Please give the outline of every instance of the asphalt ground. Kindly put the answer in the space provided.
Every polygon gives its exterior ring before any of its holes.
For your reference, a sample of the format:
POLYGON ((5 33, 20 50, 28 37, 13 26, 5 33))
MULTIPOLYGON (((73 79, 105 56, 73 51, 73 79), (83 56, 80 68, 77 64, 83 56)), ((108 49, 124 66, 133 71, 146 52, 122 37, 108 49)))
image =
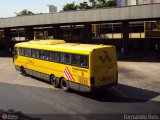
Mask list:
POLYGON ((65 92, 60 89, 54 88, 48 83, 40 79, 29 76, 22 76, 19 72, 15 70, 14 65, 12 62, 12 58, 8 57, 0 57, 0 112, 2 116, 6 113, 12 115, 16 115, 18 116, 10 116, 21 119, 51 119, 55 118, 60 119, 80 119, 84 120, 89 119, 96 119, 96 120, 109 118, 110 119, 124 119, 126 115, 138 114, 145 115, 152 115, 152 117, 147 117, 151 119, 154 116, 159 120, 160 118, 160 62, 136 62, 120 61, 118 62, 119 74, 119 83, 117 86, 93 93, 83 93, 75 91, 65 92))

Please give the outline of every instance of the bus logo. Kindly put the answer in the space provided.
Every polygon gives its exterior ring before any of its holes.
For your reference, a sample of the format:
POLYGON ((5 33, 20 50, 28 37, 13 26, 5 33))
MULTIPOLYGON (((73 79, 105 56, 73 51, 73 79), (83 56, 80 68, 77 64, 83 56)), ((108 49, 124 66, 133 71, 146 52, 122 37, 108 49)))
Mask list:
POLYGON ((99 60, 100 59, 102 63, 106 63, 108 61, 109 62, 113 61, 112 60, 106 51, 103 51, 104 55, 103 56, 99 56, 99 60))
POLYGON ((70 72, 68 68, 66 67, 64 71, 64 73, 67 79, 73 81, 74 81, 73 77, 70 72))

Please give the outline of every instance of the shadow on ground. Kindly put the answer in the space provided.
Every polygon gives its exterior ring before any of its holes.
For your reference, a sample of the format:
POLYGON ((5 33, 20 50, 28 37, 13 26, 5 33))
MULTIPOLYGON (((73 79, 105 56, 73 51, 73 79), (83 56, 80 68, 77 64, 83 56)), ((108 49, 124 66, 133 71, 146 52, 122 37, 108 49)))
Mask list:
MULTIPOLYGON (((131 103, 146 102, 150 100, 155 97, 159 96, 160 94, 160 93, 144 89, 137 88, 135 87, 129 86, 122 84, 117 84, 119 85, 109 88, 101 89, 97 91, 91 93, 79 92, 74 90, 70 90, 69 93, 74 93, 83 97, 89 98, 97 101, 104 102, 114 102, 119 103, 117 102, 126 103, 131 103)), ((46 81, 42 79, 31 76, 27 76, 32 78, 41 82, 44 82, 50 85, 50 82, 46 81)), ((60 87, 59 90, 61 90, 60 87)))
MULTIPOLYGON (((120 102, 124 103, 126 102, 133 103, 142 102, 146 102, 150 100, 155 97, 159 96, 160 94, 160 93, 144 89, 137 88, 132 86, 128 86, 123 84, 117 84, 119 85, 109 88, 101 89, 97 91, 89 93, 74 91, 76 90, 71 90, 68 92, 73 93, 74 93, 81 96, 88 98, 93 99, 97 101, 106 102, 120 102)), ((42 79, 31 76, 27 76, 29 77, 33 77, 32 78, 41 82, 44 82, 48 84, 49 86, 50 84, 51 83, 42 79)), ((60 87, 59 90, 61 90, 60 87)))
POLYGON ((96 100, 97 101, 105 102, 122 103, 139 103, 146 102, 159 95, 160 95, 160 93, 155 92, 147 90, 142 89, 129 86, 121 84, 118 84, 117 86, 110 88, 106 88, 108 89, 101 90, 91 93, 84 93, 71 90, 72 93, 75 93, 84 97, 85 97, 96 100))

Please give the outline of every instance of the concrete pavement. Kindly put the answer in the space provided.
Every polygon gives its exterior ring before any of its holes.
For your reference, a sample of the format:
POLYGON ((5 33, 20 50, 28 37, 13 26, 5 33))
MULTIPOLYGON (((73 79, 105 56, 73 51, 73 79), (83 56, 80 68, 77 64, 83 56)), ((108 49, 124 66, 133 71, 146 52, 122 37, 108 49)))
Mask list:
POLYGON ((102 115, 121 115, 123 120, 123 114, 127 114, 131 113, 138 114, 158 114, 160 110, 160 88, 160 81, 141 73, 148 73, 156 77, 159 77, 159 73, 155 74, 154 70, 157 71, 159 67, 159 63, 148 63, 148 65, 145 65, 142 63, 137 62, 137 63, 118 62, 119 70, 119 85, 92 94, 76 92, 77 91, 65 92, 60 89, 56 89, 52 87, 49 83, 45 82, 33 77, 27 76, 27 77, 22 75, 14 69, 14 66, 12 62, 12 58, 0 57, 0 111, 5 111, 13 113, 22 113, 18 116, 23 117, 30 118, 30 116, 35 115, 34 118, 42 119, 46 119, 50 115, 51 115, 49 119, 53 118, 57 114, 63 115, 67 115, 66 119, 77 119, 77 116, 73 115, 80 115, 80 118, 87 119, 91 118, 95 115, 97 115, 93 117, 98 119, 102 117, 102 115), (149 67, 152 66, 152 69, 149 67))

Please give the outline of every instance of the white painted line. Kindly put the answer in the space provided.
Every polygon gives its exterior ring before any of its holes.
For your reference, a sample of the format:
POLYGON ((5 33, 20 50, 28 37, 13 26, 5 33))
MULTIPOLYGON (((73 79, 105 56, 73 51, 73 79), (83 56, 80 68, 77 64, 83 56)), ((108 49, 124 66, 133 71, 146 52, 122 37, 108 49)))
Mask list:
POLYGON ((130 98, 128 96, 116 88, 113 87, 113 89, 121 95, 126 98, 130 98))

